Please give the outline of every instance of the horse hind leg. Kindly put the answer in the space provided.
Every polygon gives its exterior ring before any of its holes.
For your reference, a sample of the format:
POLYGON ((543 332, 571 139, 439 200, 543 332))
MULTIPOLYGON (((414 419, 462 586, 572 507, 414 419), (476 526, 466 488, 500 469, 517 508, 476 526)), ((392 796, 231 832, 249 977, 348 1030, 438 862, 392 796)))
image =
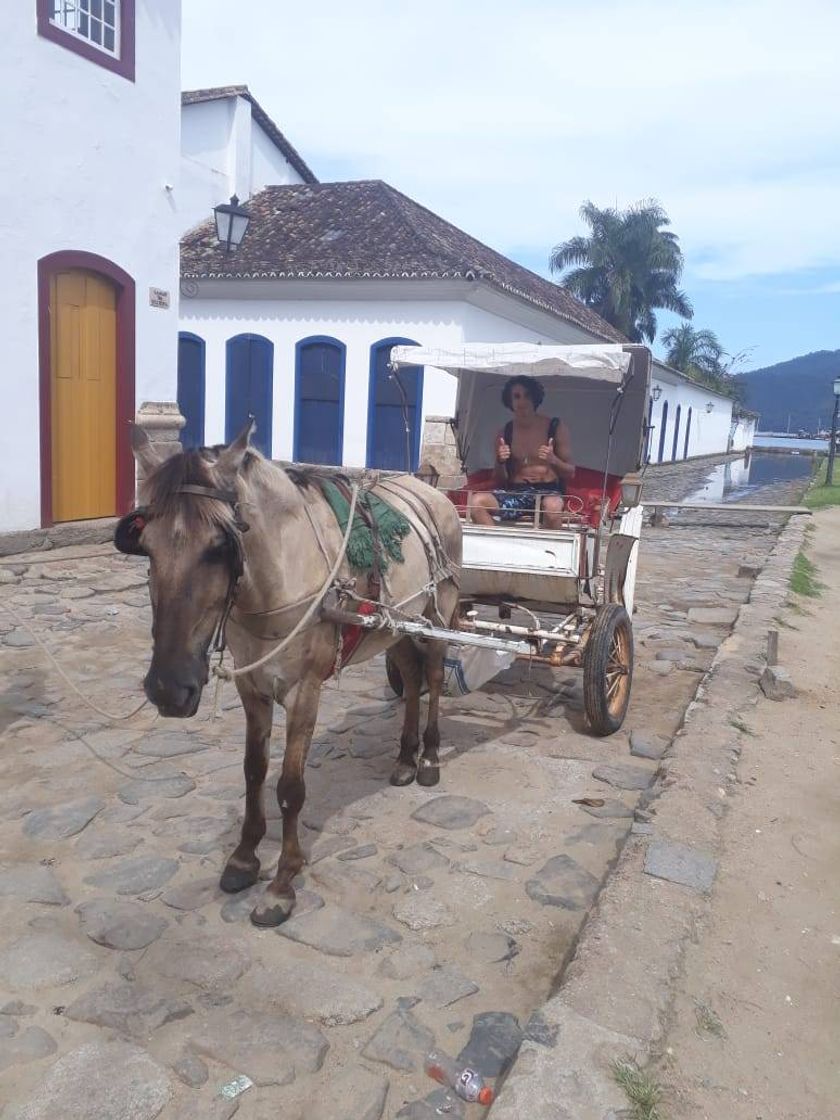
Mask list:
POLYGON ((244 763, 246 790, 246 806, 239 844, 228 860, 221 877, 220 886, 223 891, 234 894, 256 883, 259 877, 260 863, 256 850, 266 831, 263 793, 268 764, 269 746, 273 717, 273 698, 249 691, 243 685, 241 692, 246 718, 246 745, 244 763))
POLYGON ((399 756, 390 776, 390 784, 397 786, 405 786, 414 781, 417 770, 416 756, 419 746, 419 703, 422 680, 422 658, 412 639, 404 638, 390 647, 389 652, 402 678, 405 704, 404 720, 400 743, 399 756))
POLYGON ((444 642, 428 642, 424 652, 424 666, 429 695, 427 723, 423 735, 423 750, 417 773, 418 784, 428 787, 436 786, 440 780, 439 759, 440 734, 439 729, 439 712, 440 698, 444 681, 444 660, 447 648, 444 642))

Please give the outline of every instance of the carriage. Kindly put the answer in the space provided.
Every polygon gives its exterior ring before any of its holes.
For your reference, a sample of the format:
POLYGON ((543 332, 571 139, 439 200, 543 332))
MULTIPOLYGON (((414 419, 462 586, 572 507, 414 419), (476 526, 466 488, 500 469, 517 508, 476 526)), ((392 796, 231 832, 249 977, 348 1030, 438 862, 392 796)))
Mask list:
MULTIPOLYGON (((398 382, 400 369, 410 366, 434 367, 456 376, 458 383, 454 428, 465 484, 448 494, 462 516, 463 558, 457 630, 425 629, 427 634, 450 642, 449 670, 462 691, 490 678, 516 658, 553 667, 582 667, 584 706, 592 733, 603 737, 620 729, 628 707, 633 669, 632 615, 642 511, 638 472, 644 457, 650 374, 650 352, 643 346, 601 345, 564 346, 509 343, 468 345, 451 350, 399 345, 391 351, 391 369, 398 382), (472 521, 473 495, 483 490, 500 490, 492 469, 496 436, 509 416, 501 404, 501 389, 508 378, 522 374, 539 379, 545 391, 542 413, 563 418, 571 432, 576 473, 563 498, 562 516, 552 518, 558 527, 547 528, 539 496, 533 512, 488 526, 472 521)), ((400 674, 391 660, 386 665, 392 689, 401 692, 400 674)))

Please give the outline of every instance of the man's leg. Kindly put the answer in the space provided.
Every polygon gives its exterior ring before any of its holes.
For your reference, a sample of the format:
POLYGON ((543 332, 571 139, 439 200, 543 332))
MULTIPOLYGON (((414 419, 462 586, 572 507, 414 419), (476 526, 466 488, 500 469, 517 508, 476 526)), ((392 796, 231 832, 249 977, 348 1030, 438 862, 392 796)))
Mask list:
POLYGON ((494 524, 493 513, 497 512, 499 508, 498 500, 492 492, 471 493, 468 511, 470 518, 474 523, 491 526, 494 524))
POLYGON ((541 506, 543 513, 543 527, 547 529, 558 529, 561 527, 564 508, 564 499, 562 495, 554 493, 543 496, 541 506))

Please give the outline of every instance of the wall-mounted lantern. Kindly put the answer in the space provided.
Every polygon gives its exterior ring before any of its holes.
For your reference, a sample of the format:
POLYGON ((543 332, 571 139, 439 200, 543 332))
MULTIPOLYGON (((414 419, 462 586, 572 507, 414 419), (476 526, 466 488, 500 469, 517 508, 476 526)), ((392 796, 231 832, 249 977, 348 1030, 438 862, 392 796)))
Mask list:
POLYGON ((239 204, 239 198, 234 194, 231 198, 229 204, 220 204, 214 208, 217 238, 220 243, 225 246, 227 252, 240 245, 250 221, 250 214, 248 210, 239 204))
POLYGON ((652 398, 654 402, 658 402, 662 394, 662 389, 659 385, 655 385, 652 390, 652 398))
POLYGON ((708 401, 706 405, 706 411, 707 413, 711 413, 714 409, 714 404, 712 401, 708 401))

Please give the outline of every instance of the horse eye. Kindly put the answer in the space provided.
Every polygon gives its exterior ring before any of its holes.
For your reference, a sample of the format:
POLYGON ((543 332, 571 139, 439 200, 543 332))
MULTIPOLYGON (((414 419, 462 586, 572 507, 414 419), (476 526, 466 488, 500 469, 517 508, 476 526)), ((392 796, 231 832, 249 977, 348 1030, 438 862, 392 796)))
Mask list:
POLYGON ((226 561, 228 556, 228 547, 225 541, 206 548, 202 556, 202 561, 211 564, 218 564, 226 561))

